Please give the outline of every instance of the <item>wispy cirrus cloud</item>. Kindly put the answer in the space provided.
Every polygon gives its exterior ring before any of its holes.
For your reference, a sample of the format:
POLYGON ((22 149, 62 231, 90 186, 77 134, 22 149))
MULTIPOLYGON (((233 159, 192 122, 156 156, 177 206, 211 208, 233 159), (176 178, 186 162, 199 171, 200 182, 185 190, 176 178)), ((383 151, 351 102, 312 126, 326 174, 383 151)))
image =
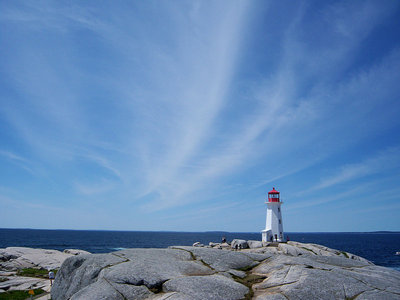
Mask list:
POLYGON ((400 166, 400 148, 396 147, 387 149, 372 157, 370 157, 363 161, 359 163, 348 164, 341 167, 339 169, 334 175, 322 179, 320 183, 312 188, 312 190, 316 190, 326 188, 342 183, 347 182, 363 177, 370 175, 379 173, 383 173, 388 170, 398 169, 400 166))
POLYGON ((34 174, 35 173, 33 169, 32 168, 32 163, 27 159, 19 155, 9 151, 0 150, 0 156, 2 156, 16 165, 22 168, 32 174, 34 174))
MULTIPOLYGON (((332 31, 328 33, 336 38, 336 42, 333 46, 325 43, 317 46, 313 51, 319 50, 320 54, 316 56, 310 56, 308 52, 309 46, 299 41, 298 29, 304 20, 301 9, 285 33, 281 61, 278 68, 265 81, 253 86, 251 96, 257 101, 254 110, 244 110, 239 121, 243 126, 236 132, 223 131, 226 137, 223 143, 210 154, 202 156, 197 163, 202 166, 193 174, 187 175, 182 168, 177 180, 172 179, 175 185, 168 182, 171 189, 160 190, 163 205, 157 207, 172 205, 171 201, 182 204, 186 202, 185 197, 214 179, 252 166, 261 160, 272 163, 277 157, 289 160, 287 167, 278 166, 272 178, 277 178, 297 172, 314 164, 349 143, 353 143, 360 139, 365 138, 363 128, 351 127, 357 119, 361 122, 371 114, 377 105, 381 105, 381 97, 383 93, 396 94, 393 89, 396 85, 393 80, 398 77, 395 70, 399 65, 397 50, 389 54, 381 61, 343 76, 343 71, 350 65, 349 54, 356 51, 363 39, 390 13, 388 8, 375 11, 369 2, 364 7, 364 16, 360 18, 357 28, 348 29, 355 38, 349 39, 350 33, 337 32, 338 23, 330 24, 332 31), (337 136, 343 130, 348 130, 341 142, 333 147, 330 135, 337 136), (300 78, 306 78, 313 81, 312 87, 298 99, 299 91, 304 90, 304 82, 300 78), (290 156, 295 148, 301 156, 290 156), (340 122, 330 122, 329 119, 340 117, 340 122), (279 149, 271 146, 275 141, 279 141, 279 149), (316 65, 315 60, 324 60, 324 64, 316 65), (173 200, 163 201, 170 196, 173 200), (298 69, 299 64, 305 68, 298 69), (365 17, 372 14, 373 18, 365 17)), ((358 15, 358 10, 347 11, 339 22, 343 24, 352 20, 352 15, 358 15)), ((333 7, 331 12, 336 18, 341 9, 333 7)), ((160 173, 162 177, 171 180, 170 176, 160 173)), ((382 112, 381 119, 385 118, 384 114, 389 112, 382 112)))
MULTIPOLYGON (((0 61, 3 93, 0 109, 0 116, 11 130, 5 136, 7 140, 19 140, 18 148, 10 142, 11 154, 21 146, 29 153, 29 159, 46 171, 36 180, 52 179, 57 189, 62 186, 66 200, 77 204, 81 198, 89 202, 95 197, 109 208, 110 192, 116 205, 129 207, 126 213, 155 215, 163 211, 178 210, 176 216, 183 216, 190 206, 217 201, 211 212, 235 209, 227 201, 246 202, 247 195, 269 182, 304 181, 302 190, 323 191, 333 186, 381 172, 396 155, 395 140, 367 150, 357 146, 399 126, 398 113, 400 51, 394 40, 382 41, 383 47, 373 51, 369 49, 378 32, 392 19, 398 8, 396 3, 383 4, 376 1, 283 5, 239 1, 234 4, 223 2, 157 3, 149 1, 143 3, 97 4, 86 3, 33 5, 29 3, 2 5, 0 19, 4 41, 7 45, 0 61), (344 160, 342 168, 331 161, 334 154, 343 153, 354 147, 365 160, 344 160), (315 187, 314 180, 320 174, 329 174, 315 187), (316 175, 306 173, 309 168, 316 170, 316 175), (317 168, 319 163, 324 164, 324 169, 317 168)), ((3 153, 3 158, 29 167, 29 163, 3 153)))

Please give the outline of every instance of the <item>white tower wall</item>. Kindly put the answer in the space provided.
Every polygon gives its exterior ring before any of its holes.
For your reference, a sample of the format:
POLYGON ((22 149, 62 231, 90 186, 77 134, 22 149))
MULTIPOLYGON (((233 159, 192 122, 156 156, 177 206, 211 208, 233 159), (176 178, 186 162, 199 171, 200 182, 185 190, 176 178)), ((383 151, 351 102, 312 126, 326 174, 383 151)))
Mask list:
POLYGON ((273 241, 283 242, 286 241, 284 236, 283 227, 283 223, 281 210, 281 206, 282 202, 267 202, 267 206, 266 227, 262 232, 262 242, 270 242, 272 236, 273 241))

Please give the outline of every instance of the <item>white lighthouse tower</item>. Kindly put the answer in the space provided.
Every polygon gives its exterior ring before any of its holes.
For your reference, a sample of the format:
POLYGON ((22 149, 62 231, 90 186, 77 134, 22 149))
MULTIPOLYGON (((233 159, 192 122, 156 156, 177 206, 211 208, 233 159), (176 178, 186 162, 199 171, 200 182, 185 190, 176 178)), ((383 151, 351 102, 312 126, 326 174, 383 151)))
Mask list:
POLYGON ((262 242, 285 242, 286 240, 284 236, 283 227, 282 215, 281 210, 280 194, 274 187, 268 194, 268 198, 266 201, 267 207, 266 224, 266 228, 262 232, 262 242))

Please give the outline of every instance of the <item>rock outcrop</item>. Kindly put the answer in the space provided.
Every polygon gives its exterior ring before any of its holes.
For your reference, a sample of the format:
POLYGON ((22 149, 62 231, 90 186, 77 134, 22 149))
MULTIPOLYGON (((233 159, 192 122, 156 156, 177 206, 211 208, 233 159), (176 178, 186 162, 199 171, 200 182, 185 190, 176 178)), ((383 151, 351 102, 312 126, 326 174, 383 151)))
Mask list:
POLYGON ((87 251, 71 249, 67 249, 62 252, 55 250, 41 249, 21 247, 8 247, 4 249, 0 249, 0 270, 11 270, 9 271, 17 270, 25 268, 32 268, 45 269, 50 270, 59 268, 66 258, 80 254, 90 254, 87 251))
POLYGON ((167 249, 128 249, 107 254, 79 255, 66 259, 57 275, 52 291, 52 299, 58 300, 77 299, 156 299, 160 300, 197 299, 342 299, 400 299, 400 272, 375 265, 360 257, 318 245, 290 242, 237 251, 211 248, 219 245, 210 245, 203 247, 174 246, 167 249))
POLYGON ((249 254, 209 248, 191 247, 174 247, 167 249, 129 249, 108 254, 83 255, 69 258, 65 261, 57 275, 52 291, 52 299, 167 299, 218 299, 243 299, 249 291, 248 287, 233 280, 233 274, 241 268, 252 268, 268 256, 262 254, 257 256, 259 260, 251 259, 249 254))
POLYGON ((238 248, 240 249, 244 249, 249 248, 249 246, 246 240, 237 239, 233 239, 235 240, 232 240, 231 244, 231 248, 234 249, 238 248))
POLYGON ((60 268, 62 263, 69 257, 84 254, 90 254, 89 252, 81 250, 67 249, 62 252, 56 250, 40 249, 21 247, 9 247, 4 249, 0 249, 0 293, 2 292, 16 290, 24 290, 41 288, 46 291, 50 291, 50 282, 48 279, 22 276, 17 276, 17 271, 28 268, 52 270, 60 268))
POLYGON ((251 247, 251 249, 258 248, 262 248, 264 246, 263 242, 260 241, 248 240, 247 243, 250 249, 251 247))
POLYGON ((23 290, 36 289, 40 288, 46 291, 50 291, 50 283, 48 279, 37 278, 29 277, 17 276, 8 273, 0 272, 0 293, 8 291, 19 290, 23 290))

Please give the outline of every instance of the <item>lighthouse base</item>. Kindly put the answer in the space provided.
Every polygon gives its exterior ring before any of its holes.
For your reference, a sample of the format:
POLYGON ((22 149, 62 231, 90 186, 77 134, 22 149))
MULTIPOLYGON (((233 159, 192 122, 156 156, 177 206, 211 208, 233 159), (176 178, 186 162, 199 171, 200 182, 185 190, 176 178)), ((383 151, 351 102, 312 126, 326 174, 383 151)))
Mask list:
POLYGON ((271 242, 273 241, 273 237, 272 232, 271 230, 262 230, 262 242, 271 242))
POLYGON ((269 230, 265 229, 263 230, 262 231, 262 242, 286 242, 285 238, 281 235, 273 234, 272 230, 269 230))

